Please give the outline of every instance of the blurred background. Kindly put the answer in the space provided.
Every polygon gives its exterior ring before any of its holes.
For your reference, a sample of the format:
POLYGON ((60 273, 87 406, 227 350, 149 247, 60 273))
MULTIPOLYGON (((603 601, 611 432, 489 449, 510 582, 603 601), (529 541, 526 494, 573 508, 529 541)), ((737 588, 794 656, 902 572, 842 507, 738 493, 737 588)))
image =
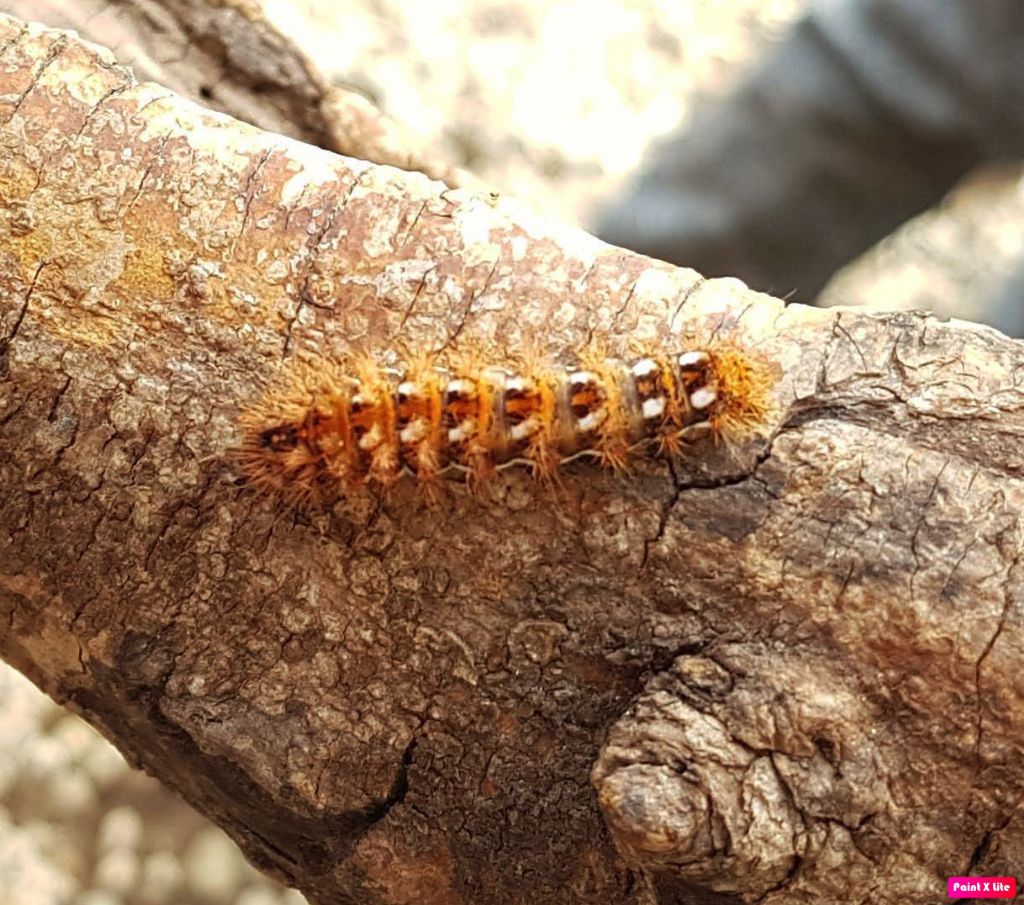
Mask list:
MULTIPOLYGON (((779 38, 805 7, 804 0, 436 0, 350 0, 342 5, 300 0, 265 0, 266 14, 336 82, 366 94, 420 141, 501 191, 527 199, 549 217, 590 227, 636 172, 653 142, 683 125, 700 103, 723 94, 768 45, 779 38)), ((150 779, 130 769, 113 748, 82 722, 52 703, 20 676, 0 663, 0 902, 13 905, 300 905, 305 899, 258 876, 225 836, 150 779)), ((889 309, 929 308, 940 314, 984 321, 986 300, 1024 261, 1024 181, 1019 165, 977 171, 937 206, 909 222, 835 275, 820 295, 821 302, 889 309)), ((138 50, 118 37, 118 55, 129 63, 138 50)), ((40 18, 60 8, 58 0, 39 0, 40 18)), ((96 3, 116 16, 120 2, 96 3)))

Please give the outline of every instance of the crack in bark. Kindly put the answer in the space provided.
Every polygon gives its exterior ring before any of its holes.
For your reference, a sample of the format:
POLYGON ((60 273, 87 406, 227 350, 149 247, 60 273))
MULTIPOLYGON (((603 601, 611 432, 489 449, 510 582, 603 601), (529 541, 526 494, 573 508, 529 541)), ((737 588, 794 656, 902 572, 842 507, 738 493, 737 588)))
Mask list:
POLYGON ((153 152, 152 157, 143 172, 139 180, 134 194, 120 215, 123 218, 130 212, 141 196, 147 180, 155 168, 163 162, 162 155, 164 149, 171 139, 171 135, 163 135, 157 141, 157 145, 153 152))
POLYGON ((21 306, 10 331, 6 337, 0 341, 0 374, 6 369, 6 359, 9 347, 16 337, 27 313, 32 295, 42 272, 51 263, 47 260, 43 260, 38 265, 27 289, 21 306))
MULTIPOLYGON (((815 398, 826 395, 829 385, 827 381, 828 369, 837 347, 840 341, 838 336, 842 313, 838 311, 834 314, 831 326, 831 335, 822 353, 815 379, 815 398)), ((850 335, 843 331, 844 335, 850 335)))
POLYGON ((229 259, 233 258, 239 240, 244 234, 247 227, 252 205, 260 188, 254 188, 256 181, 276 149, 276 145, 272 145, 263 152, 247 176, 242 193, 245 200, 242 218, 239 229, 232 242, 228 255, 229 259))
POLYGON ((673 462, 670 458, 666 464, 671 476, 673 487, 672 496, 659 508, 659 521, 657 530, 653 538, 644 538, 643 545, 643 553, 640 566, 641 571, 646 568, 651 548, 662 540, 666 531, 669 518, 678 502, 683 491, 673 462))
POLYGON ((121 93, 136 88, 135 79, 127 78, 123 83, 110 89, 101 97, 94 102, 87 113, 82 124, 75 135, 76 138, 81 138, 95 116, 103 109, 110 99, 121 93))
POLYGON ((673 313, 669 321, 670 327, 673 331, 680 314, 687 303, 708 281, 706 277, 699 276, 684 293, 673 313))
POLYGON ((950 459, 946 457, 934 478, 927 497, 921 507, 909 543, 910 552, 914 558, 916 567, 909 577, 909 591, 912 598, 915 593, 915 580, 921 570, 921 560, 918 548, 918 541, 921 529, 938 490, 943 475, 950 464, 950 459))
POLYGON ((993 827, 985 832, 973 850, 964 870, 964 875, 971 875, 986 858, 991 846, 994 837, 998 835, 1006 829, 1016 815, 1023 798, 1018 797, 1006 817, 993 827))
POLYGON ((401 251, 406 245, 410 239, 423 214, 427 208, 429 203, 428 201, 424 201, 414 217, 400 243, 397 244, 396 251, 401 251))
POLYGON ((360 173, 354 179, 339 202, 334 202, 333 197, 329 195, 330 209, 324 224, 307 244, 303 262, 302 276, 297 295, 296 309, 294 315, 286 322, 284 331, 285 335, 281 357, 286 358, 290 349, 295 325, 298 321, 304 306, 313 302, 309 287, 316 267, 317 257, 324 241, 333 227, 338 216, 342 214, 360 183, 364 173, 360 173))
POLYGON ((0 58, 2 58, 10 48, 18 44, 27 34, 29 30, 29 23, 21 23, 17 33, 9 40, 0 46, 0 58))
POLYGON ((481 288, 471 293, 468 301, 460 319, 454 330, 447 337, 435 354, 441 354, 447 349, 455 345, 468 323, 473 311, 473 307, 476 300, 486 293, 494 277, 501 262, 503 254, 499 253, 485 279, 481 288))
POLYGON ((5 124, 9 124, 20 111, 22 106, 26 100, 39 86, 39 82, 48 67, 52 64, 68 45, 68 37, 61 33, 54 41, 42 63, 33 76, 30 84, 21 95, 15 104, 11 114, 5 124))
POLYGON ((59 388, 52 401, 46 419, 49 423, 53 423, 56 419, 56 413, 59 406, 72 382, 72 378, 65 373, 63 385, 59 388))
POLYGON ((975 736, 974 752, 977 768, 981 770, 981 745, 984 719, 981 686, 982 672, 984 664, 1004 630, 1012 602, 1013 589, 1010 582, 1010 578, 1017 566, 1020 559, 1020 553, 1007 567, 1003 605, 997 625, 975 664, 974 676, 975 692, 977 703, 977 716, 975 736))
POLYGON ((425 287, 427 279, 431 273, 436 272, 436 265, 432 265, 422 276, 412 299, 404 312, 398 328, 399 334, 405 327, 406 323, 414 310, 421 293, 425 287))

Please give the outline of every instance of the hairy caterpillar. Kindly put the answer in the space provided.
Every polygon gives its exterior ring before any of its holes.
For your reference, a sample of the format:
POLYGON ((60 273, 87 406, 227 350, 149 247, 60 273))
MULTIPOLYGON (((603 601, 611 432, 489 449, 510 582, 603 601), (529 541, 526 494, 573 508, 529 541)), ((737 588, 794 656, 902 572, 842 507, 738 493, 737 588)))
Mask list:
POLYGON ((619 360, 590 349, 572 366, 532 360, 497 365, 472 355, 413 360, 399 368, 387 368, 365 357, 348 369, 329 363, 306 363, 239 418, 245 439, 235 456, 250 485, 301 503, 345 494, 366 484, 388 487, 405 474, 413 474, 428 494, 435 494, 440 477, 459 472, 475 486, 497 470, 525 464, 538 476, 551 479, 561 465, 588 456, 615 470, 625 470, 631 458, 641 456, 668 458, 690 454, 697 441, 708 437, 734 442, 758 434, 769 412, 771 380, 764 364, 742 349, 729 347, 680 350, 619 360))

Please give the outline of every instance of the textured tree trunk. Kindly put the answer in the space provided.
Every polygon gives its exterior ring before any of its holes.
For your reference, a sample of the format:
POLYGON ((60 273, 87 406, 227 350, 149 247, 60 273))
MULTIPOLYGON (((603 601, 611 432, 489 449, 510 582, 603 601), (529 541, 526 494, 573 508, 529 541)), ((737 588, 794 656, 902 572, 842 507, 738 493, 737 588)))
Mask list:
POLYGON ((405 131, 353 87, 331 84, 298 45, 278 30, 263 10, 261 0, 0 0, 0 12, 43 22, 52 27, 76 30, 82 37, 111 49, 118 62, 131 66, 137 79, 154 81, 177 94, 261 128, 354 157, 420 171, 453 185, 474 184, 471 175, 447 164, 431 149, 416 148, 405 131))
POLYGON ((0 18, 0 654, 230 832, 254 862, 323 903, 353 903, 940 902, 947 874, 1014 873, 1024 862, 1024 715, 1022 539, 1024 535, 1024 347, 988 329, 915 316, 804 309, 609 247, 582 233, 555 228, 496 198, 451 190, 423 176, 350 160, 202 111, 131 75, 72 36, 0 18), (338 358, 354 350, 432 350, 457 341, 569 355, 595 338, 620 355, 639 341, 676 349, 712 336, 756 348, 774 367, 776 407, 764 443, 706 448, 672 468, 647 462, 625 477, 574 465, 553 495, 516 470, 502 473, 482 499, 453 488, 435 509, 422 506, 407 483, 386 496, 356 495, 325 511, 299 512, 241 489, 225 452, 238 439, 233 417, 271 375, 300 355, 338 358))

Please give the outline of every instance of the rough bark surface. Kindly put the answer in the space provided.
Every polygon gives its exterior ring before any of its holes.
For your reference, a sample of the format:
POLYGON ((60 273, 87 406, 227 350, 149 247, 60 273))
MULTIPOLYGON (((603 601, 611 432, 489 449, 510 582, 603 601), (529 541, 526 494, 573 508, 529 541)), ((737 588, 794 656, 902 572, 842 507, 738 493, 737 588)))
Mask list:
POLYGON ((937 902, 948 874, 1011 873, 1023 863, 1024 607, 1021 554, 1024 531, 1024 346, 985 328, 909 315, 873 316, 796 307, 547 226, 520 209, 397 170, 350 161, 204 111, 132 78, 105 54, 71 37, 0 17, 0 653, 229 831, 254 861, 323 903, 937 902), (677 469, 648 465, 623 478, 575 466, 558 498, 511 472, 482 500, 453 489, 436 510, 422 507, 406 484, 384 499, 357 497, 307 517, 241 491, 223 454, 236 439, 233 416, 280 364, 302 353, 335 356, 355 349, 438 348, 456 339, 514 349, 540 341, 556 355, 598 338, 620 353, 638 340, 677 344, 686 333, 752 344, 776 366, 778 406, 768 442, 743 449, 710 448, 677 469))
POLYGON ((174 93, 259 127, 356 158, 422 171, 451 185, 472 184, 472 176, 449 165, 438 153, 416 147, 400 126, 355 89, 329 83, 308 56, 268 19, 259 0, 0 0, 0 12, 38 21, 55 28, 73 29, 86 39, 110 48, 118 62, 131 66, 137 79, 155 81, 174 93))

